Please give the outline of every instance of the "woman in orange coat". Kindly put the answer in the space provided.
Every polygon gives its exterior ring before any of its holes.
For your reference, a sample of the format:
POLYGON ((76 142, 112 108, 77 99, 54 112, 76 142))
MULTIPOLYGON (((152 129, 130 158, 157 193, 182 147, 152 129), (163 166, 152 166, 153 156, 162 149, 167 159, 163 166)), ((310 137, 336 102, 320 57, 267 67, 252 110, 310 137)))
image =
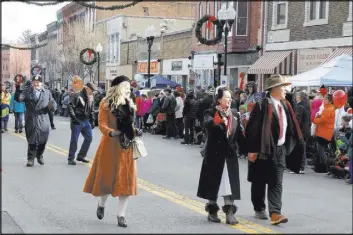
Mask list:
POLYGON ((104 209, 105 203, 109 195, 115 197, 119 196, 118 225, 122 227, 128 227, 124 217, 127 204, 128 196, 137 194, 136 166, 133 157, 133 151, 131 141, 135 135, 141 135, 141 132, 136 130, 133 126, 134 116, 136 111, 136 107, 130 97, 130 88, 129 79, 125 76, 118 76, 113 80, 110 88, 107 93, 106 97, 101 101, 99 109, 99 128, 102 133, 102 138, 98 148, 90 171, 85 184, 83 191, 99 198, 97 210, 97 215, 98 219, 103 219, 104 215, 104 209))
POLYGON ((317 147, 318 152, 321 158, 321 162, 326 165, 327 165, 327 158, 326 154, 324 150, 325 147, 332 139, 334 131, 335 115, 335 108, 333 104, 333 101, 332 94, 327 94, 324 99, 324 109, 321 115, 317 114, 315 118, 313 119, 313 123, 317 125, 316 127, 317 147))

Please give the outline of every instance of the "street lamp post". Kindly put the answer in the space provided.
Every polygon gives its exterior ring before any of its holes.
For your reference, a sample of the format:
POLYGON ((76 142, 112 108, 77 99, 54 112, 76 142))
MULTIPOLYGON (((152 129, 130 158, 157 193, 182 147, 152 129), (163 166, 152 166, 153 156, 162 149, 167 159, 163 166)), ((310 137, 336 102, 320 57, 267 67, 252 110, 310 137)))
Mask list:
POLYGON ((231 28, 235 20, 236 14, 236 12, 233 7, 228 7, 226 10, 226 5, 227 4, 223 3, 219 12, 218 13, 218 18, 222 24, 224 28, 225 43, 224 56, 224 74, 226 77, 227 73, 227 47, 228 35, 231 28))
POLYGON ((43 78, 44 82, 43 80, 44 84, 46 81, 46 69, 47 65, 45 61, 42 67, 43 69, 43 74, 44 80, 43 78))
POLYGON ((151 52, 151 47, 152 47, 155 35, 155 29, 153 24, 146 29, 145 34, 147 40, 148 48, 148 88, 152 87, 151 86, 150 75, 150 70, 151 52))
POLYGON ((103 50, 101 43, 98 43, 97 48, 96 46, 97 58, 97 65, 98 81, 98 87, 100 87, 100 54, 103 50))

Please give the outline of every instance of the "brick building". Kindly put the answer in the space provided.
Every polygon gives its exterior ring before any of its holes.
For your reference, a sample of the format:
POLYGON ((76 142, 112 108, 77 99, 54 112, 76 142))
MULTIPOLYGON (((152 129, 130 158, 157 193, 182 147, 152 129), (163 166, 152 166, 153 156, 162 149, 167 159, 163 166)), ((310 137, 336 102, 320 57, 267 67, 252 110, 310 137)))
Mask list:
MULTIPOLYGON (((229 7, 234 7, 237 13, 237 15, 227 40, 228 45, 227 56, 227 67, 228 83, 231 89, 238 87, 240 78, 238 79, 240 73, 245 72, 249 66, 255 62, 258 57, 258 53, 255 49, 261 42, 260 38, 261 30, 261 1, 228 1, 224 3, 229 7)), ((193 36, 193 46, 192 50, 195 52, 193 63, 193 71, 197 74, 196 81, 196 86, 206 87, 213 84, 219 73, 215 64, 218 60, 218 55, 222 55, 222 62, 224 59, 224 36, 219 44, 211 46, 200 44, 195 36, 193 36)), ((196 6, 195 17, 198 20, 205 15, 213 15, 217 17, 219 11, 221 7, 222 1, 202 1, 196 6)), ((217 32, 216 27, 211 31, 206 28, 205 23, 202 29, 202 35, 208 39, 213 39, 217 32)), ((221 74, 223 74, 223 66, 221 69, 221 74)), ((248 79, 253 79, 249 77, 248 79)))
MULTIPOLYGON (((27 77, 27 79, 30 75, 31 56, 31 52, 28 50, 21 50, 9 48, 1 48, 1 81, 6 81, 13 82, 14 77, 18 74, 22 74, 22 75, 27 77)), ((25 47, 28 45, 14 45, 16 46, 21 47, 25 47)))
MULTIPOLYGON (((146 41, 145 36, 145 31, 149 25, 154 25, 156 30, 156 36, 165 35, 177 31, 187 30, 193 27, 194 19, 195 2, 171 2, 165 1, 161 2, 155 1, 150 2, 141 2, 131 7, 115 11, 106 11, 96 10, 96 25, 105 24, 106 26, 107 37, 106 44, 103 44, 103 49, 106 55, 101 64, 101 77, 105 77, 107 80, 111 80, 119 73, 125 73, 132 77, 133 65, 127 65, 121 64, 120 58, 125 56, 120 56, 123 41, 135 41, 136 38, 139 41, 146 41)), ((99 2, 99 6, 106 6, 116 5, 116 2, 99 2)), ((160 45, 155 41, 152 51, 160 50, 156 45, 160 45)), ((140 71, 142 77, 147 75, 147 71, 140 71)), ((153 64, 157 63, 161 66, 158 61, 152 60, 153 64)), ((142 50, 147 51, 147 44, 142 50)), ((138 58, 139 62, 144 59, 138 58)))
POLYGON ((282 1, 278 2, 266 2, 264 7, 265 15, 264 39, 265 41, 265 54, 249 69, 248 73, 259 75, 260 78, 264 78, 276 73, 293 75, 304 72, 316 67, 322 63, 344 53, 352 55, 352 1, 282 1))
MULTIPOLYGON (((155 38, 151 51, 151 75, 160 74, 170 79, 183 85, 184 89, 187 88, 189 69, 191 65, 191 62, 188 58, 190 54, 190 50, 192 45, 191 42, 193 32, 192 29, 178 31, 164 34, 163 37, 159 36, 155 38)), ((147 74, 147 61, 148 57, 147 50, 147 43, 145 39, 133 39, 135 40, 121 41, 120 65, 118 70, 114 71, 117 74, 123 74, 131 78, 139 80, 139 76, 135 74, 147 74)))

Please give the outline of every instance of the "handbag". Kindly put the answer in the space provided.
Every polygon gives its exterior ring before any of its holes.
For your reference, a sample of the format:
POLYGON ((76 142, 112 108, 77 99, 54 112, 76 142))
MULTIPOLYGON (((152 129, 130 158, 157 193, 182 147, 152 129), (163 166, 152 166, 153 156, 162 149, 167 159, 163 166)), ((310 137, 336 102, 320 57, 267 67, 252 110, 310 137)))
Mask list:
POLYGON ((153 124, 153 118, 152 114, 149 114, 148 118, 146 122, 148 124, 153 124))
POLYGON ((133 152, 133 159, 136 160, 142 157, 148 156, 147 155, 147 151, 145 147, 141 137, 135 137, 132 142, 133 152))

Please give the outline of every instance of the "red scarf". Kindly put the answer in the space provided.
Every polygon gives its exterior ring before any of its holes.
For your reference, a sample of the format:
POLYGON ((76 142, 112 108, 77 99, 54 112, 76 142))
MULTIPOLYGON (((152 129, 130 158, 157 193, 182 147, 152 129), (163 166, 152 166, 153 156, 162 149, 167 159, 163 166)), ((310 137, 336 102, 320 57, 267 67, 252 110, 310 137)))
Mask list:
POLYGON ((216 105, 216 110, 219 111, 215 113, 215 118, 224 119, 222 118, 227 118, 228 121, 226 127, 227 132, 227 136, 228 138, 231 132, 232 122, 232 116, 231 109, 229 108, 225 109, 218 105, 217 107, 216 105))

